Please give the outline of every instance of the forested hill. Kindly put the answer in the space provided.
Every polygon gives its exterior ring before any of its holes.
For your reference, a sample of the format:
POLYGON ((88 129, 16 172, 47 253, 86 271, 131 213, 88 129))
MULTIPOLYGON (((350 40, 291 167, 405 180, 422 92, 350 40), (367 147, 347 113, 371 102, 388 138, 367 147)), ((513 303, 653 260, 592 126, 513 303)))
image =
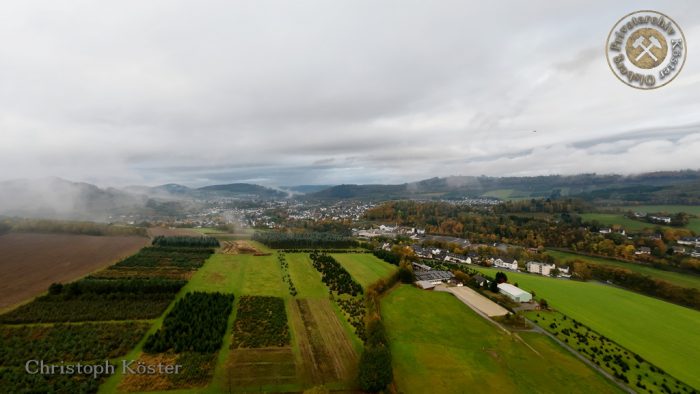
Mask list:
POLYGON ((542 198, 569 196, 580 197, 589 200, 604 200, 652 203, 700 204, 700 171, 682 171, 649 173, 629 176, 623 175, 608 175, 586 174, 567 176, 554 175, 550 176, 520 177, 480 177, 460 176, 441 178, 433 178, 411 183, 388 185, 339 185, 307 195, 307 198, 327 200, 340 199, 353 199, 374 200, 485 197, 503 199, 542 198))

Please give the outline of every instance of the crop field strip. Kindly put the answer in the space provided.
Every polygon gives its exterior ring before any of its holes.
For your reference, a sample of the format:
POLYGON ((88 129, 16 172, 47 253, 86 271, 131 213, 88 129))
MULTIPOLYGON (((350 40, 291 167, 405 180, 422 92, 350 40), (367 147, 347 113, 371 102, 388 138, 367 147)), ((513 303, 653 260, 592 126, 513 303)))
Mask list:
POLYGON ((268 385, 294 384, 297 380, 296 361, 291 347, 289 330, 284 300, 282 298, 262 296, 244 296, 239 299, 237 312, 233 330, 229 360, 227 364, 228 371, 235 386, 268 385))
POLYGON ((292 315, 291 320, 298 337, 302 361, 302 370, 304 374, 304 380, 314 385, 335 381, 349 381, 354 378, 355 370, 354 366, 357 365, 358 355, 351 343, 350 339, 342 327, 328 300, 298 300, 291 304, 292 315))
MULTIPOLYGON (((700 332, 697 328, 700 324, 700 312, 619 288, 594 282, 584 282, 556 279, 530 274, 507 272, 510 283, 518 283, 520 287, 528 291, 535 291, 537 298, 545 298, 551 307, 573 318, 629 350, 636 353, 676 378, 694 387, 700 387, 700 378, 695 367, 700 363, 700 332)), ((493 277, 498 269, 475 268, 493 277)))
MULTIPOLYGON (((49 293, 0 316, 0 321, 6 324, 0 330, 9 334, 4 340, 12 340, 12 348, 33 349, 34 357, 48 362, 57 361, 78 362, 85 364, 123 357, 142 341, 145 333, 153 323, 148 321, 132 321, 136 319, 150 319, 161 315, 185 284, 185 280, 146 275, 141 275, 143 266, 161 266, 167 268, 180 268, 187 256, 197 256, 194 260, 197 265, 185 268, 190 272, 203 262, 202 254, 210 255, 214 250, 191 247, 186 252, 174 245, 165 247, 156 246, 143 249, 152 261, 148 261, 140 252, 117 263, 129 262, 123 270, 131 272, 119 278, 106 278, 97 273, 80 280, 66 284, 54 284, 50 286, 49 293), (36 323, 29 326, 7 325, 7 323, 36 323), (31 338, 21 335, 13 329, 31 333, 31 338)), ((89 379, 83 375, 59 376, 29 375, 13 367, 9 368, 2 366, 0 370, 0 387, 5 387, 12 391, 19 391, 32 387, 49 391, 54 387, 61 387, 68 392, 96 392, 99 386, 108 376, 103 376, 98 379, 89 379)), ((181 360, 183 365, 200 364, 207 362, 196 355, 181 360)), ((183 374, 183 379, 193 379, 189 374, 183 374)), ((194 372, 202 369, 190 368, 194 372)), ((100 272, 110 271, 109 267, 100 272)), ((11 359, 11 353, 6 358, 11 359)))

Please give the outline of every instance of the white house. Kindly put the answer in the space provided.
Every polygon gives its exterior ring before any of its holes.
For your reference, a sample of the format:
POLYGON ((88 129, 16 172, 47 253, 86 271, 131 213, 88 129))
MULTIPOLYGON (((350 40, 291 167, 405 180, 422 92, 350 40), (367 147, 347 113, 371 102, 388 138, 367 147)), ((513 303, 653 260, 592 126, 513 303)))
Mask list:
POLYGON ((653 221, 659 222, 667 224, 670 224, 672 219, 670 218, 672 217, 656 216, 650 216, 649 218, 653 221))
POLYGON ((677 243, 680 245, 696 246, 700 246, 700 238, 690 237, 685 237, 678 240, 677 243))
POLYGON ((651 254, 651 249, 648 247, 640 247, 639 249, 635 251, 635 255, 647 255, 651 254))
POLYGON ((698 249, 696 249, 690 253, 690 256, 696 258, 700 258, 700 248, 698 249))
POLYGON ((444 259, 444 261, 462 264, 472 264, 472 261, 470 257, 466 255, 460 255, 452 253, 447 253, 444 259))
POLYGON ((507 283, 502 283, 497 285, 500 293, 505 295, 517 302, 528 302, 532 300, 532 295, 517 287, 507 283))
POLYGON ((512 270, 518 270, 518 264, 517 260, 510 258, 496 258, 493 263, 493 266, 498 268, 502 268, 512 270))
POLYGON ((531 273, 536 273, 545 276, 550 276, 552 270, 556 269, 556 264, 550 264, 534 261, 530 261, 526 263, 526 270, 531 273))

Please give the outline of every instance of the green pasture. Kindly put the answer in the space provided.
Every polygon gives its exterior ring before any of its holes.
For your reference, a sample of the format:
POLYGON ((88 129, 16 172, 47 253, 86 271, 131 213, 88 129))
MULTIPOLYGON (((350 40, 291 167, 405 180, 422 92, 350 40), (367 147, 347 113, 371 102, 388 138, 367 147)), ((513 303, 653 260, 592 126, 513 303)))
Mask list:
POLYGON ((621 392, 617 387, 544 335, 530 332, 517 334, 522 339, 504 332, 481 317, 449 293, 423 291, 404 284, 382 300, 382 313, 389 337, 393 360, 395 381, 399 392, 414 393, 455 393, 459 392, 508 393, 552 393, 556 392, 579 393, 606 393, 621 392))
MULTIPOLYGON (((700 312, 616 287, 595 282, 582 282, 570 280, 550 278, 532 274, 506 272, 510 283, 518 283, 521 288, 530 291, 535 291, 537 298, 545 298, 553 308, 587 325, 596 331, 648 360, 678 379, 695 387, 700 387, 700 374, 696 374, 700 360, 700 312)), ((492 276, 499 270, 483 268, 476 268, 492 276)))
POLYGON ((593 264, 612 266, 623 268, 677 285, 683 287, 687 287, 700 289, 700 276, 687 273, 681 273, 670 271, 665 271, 646 265, 632 263, 628 263, 616 260, 597 257, 592 257, 569 252, 565 252, 552 250, 548 250, 546 253, 556 258, 560 263, 578 260, 593 264))
POLYGON ((339 253, 332 255, 351 275, 357 282, 365 288, 372 283, 380 279, 390 276, 398 267, 387 263, 368 253, 339 253))

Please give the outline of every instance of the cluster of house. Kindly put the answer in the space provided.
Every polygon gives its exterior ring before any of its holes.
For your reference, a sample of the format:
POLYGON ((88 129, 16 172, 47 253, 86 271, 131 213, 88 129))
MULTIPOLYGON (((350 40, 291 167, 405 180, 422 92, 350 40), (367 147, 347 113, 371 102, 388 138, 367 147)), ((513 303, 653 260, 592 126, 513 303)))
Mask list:
POLYGON ((677 244, 680 245, 689 246, 694 249, 689 250, 682 246, 677 246, 673 247, 674 253, 687 254, 695 258, 700 258, 700 237, 684 237, 677 241, 677 244))
POLYGON ((353 236, 363 239, 369 239, 377 237, 395 238, 399 235, 405 235, 411 237, 412 239, 416 239, 425 234, 425 229, 421 229, 413 227, 397 226, 381 225, 377 228, 361 229, 352 228, 352 232, 353 236))
MULTIPOLYGON (((440 283, 445 283, 454 280, 454 276, 450 271, 434 270, 430 267, 424 264, 414 262, 413 264, 414 274, 416 278, 415 284, 421 289, 428 290, 433 288, 440 283)), ((457 283, 458 286, 461 286, 461 283, 457 283)))
MULTIPOLYGON (((478 254, 471 252, 465 255, 454 254, 438 248, 425 248, 418 245, 412 245, 412 249, 416 255, 421 258, 439 260, 452 263, 463 264, 469 264, 476 263, 480 261, 478 254)), ((514 271, 519 271, 518 261, 516 259, 507 257, 491 257, 483 260, 483 262, 496 268, 514 271)), ((555 271, 557 265, 533 261, 526 263, 526 272, 539 274, 545 276, 551 276, 555 271)), ((568 266, 563 266, 558 268, 558 277, 570 278, 570 270, 568 266)), ((422 264, 417 265, 422 266, 422 264)))
POLYGON ((663 216, 649 215, 645 212, 634 212, 633 214, 635 218, 647 218, 649 221, 659 223, 670 224, 672 220, 672 218, 671 217, 663 216))
POLYGON ((411 248, 416 256, 420 258, 427 259, 442 260, 442 261, 460 264, 472 264, 478 259, 478 255, 475 253, 469 253, 465 255, 452 253, 444 249, 438 248, 421 247, 420 245, 415 244, 411 246, 411 248))
POLYGON ((653 222, 659 223, 670 224, 672 220, 672 218, 671 217, 661 216, 649 216, 648 219, 653 222))

